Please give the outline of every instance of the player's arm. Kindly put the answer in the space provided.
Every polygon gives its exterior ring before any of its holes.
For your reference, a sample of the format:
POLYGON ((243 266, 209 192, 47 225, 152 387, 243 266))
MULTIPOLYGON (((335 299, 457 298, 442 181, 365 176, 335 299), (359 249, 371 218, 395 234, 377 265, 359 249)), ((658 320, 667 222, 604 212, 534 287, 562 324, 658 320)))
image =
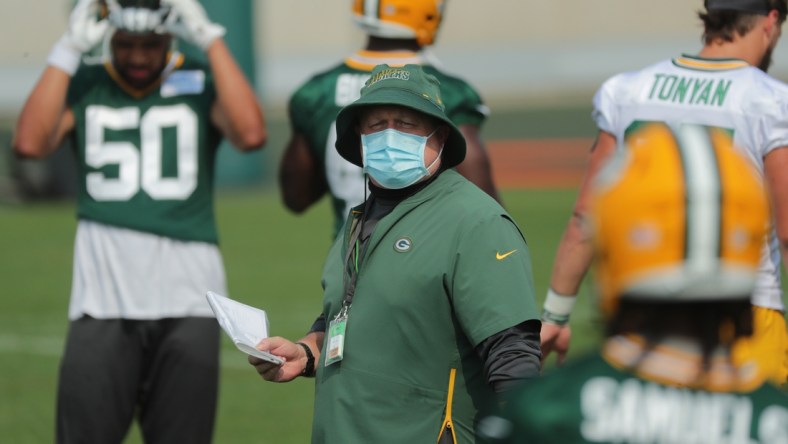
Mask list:
POLYGON ((593 252, 590 235, 585 227, 585 216, 589 210, 593 180, 599 170, 615 151, 616 140, 613 135, 604 131, 599 131, 597 138, 591 150, 588 168, 580 189, 571 217, 559 243, 553 267, 548 295, 544 305, 541 334, 542 356, 544 360, 552 351, 557 351, 559 363, 563 362, 568 349, 571 331, 567 322, 580 285, 591 263, 593 252))
POLYGON ((29 95, 17 121, 13 144, 14 152, 21 157, 39 158, 48 155, 58 147, 63 138, 74 126, 74 115, 67 107, 66 102, 68 90, 72 77, 80 66, 82 54, 90 50, 103 40, 109 26, 107 18, 99 18, 97 12, 99 7, 97 0, 79 0, 70 15, 68 29, 53 46, 47 58, 47 67, 29 95))
POLYGON ((780 147, 769 152, 764 158, 764 172, 767 189, 770 195, 774 217, 776 232, 783 261, 783 265, 788 271, 788 153, 788 147, 780 147))
POLYGON ((324 172, 309 147, 309 143, 306 137, 302 134, 294 131, 286 147, 279 166, 279 181, 281 197, 286 207, 296 213, 301 213, 317 201, 326 193, 328 188, 324 172))
POLYGON ((208 59, 214 79, 217 97, 211 112, 212 121, 232 144, 242 151, 247 151, 261 148, 267 140, 267 132, 261 107, 252 88, 224 42, 223 37, 226 31, 224 27, 211 21, 201 4, 196 0, 162 0, 164 4, 171 6, 177 19, 165 23, 167 31, 195 45, 204 51, 208 59))
POLYGON ((212 120, 233 145, 243 151, 248 151, 262 148, 267 139, 267 132, 262 109, 251 86, 222 39, 216 39, 208 48, 206 52, 214 77, 217 94, 217 98, 212 111, 212 120))
POLYGON ((466 142, 466 155, 464 161, 456 167, 457 171, 492 197, 502 204, 501 200, 493 181, 491 166, 486 150, 480 135, 480 130, 478 126, 469 124, 459 125, 459 129, 465 138, 466 142))
POLYGON ((22 158, 41 158, 47 156, 57 149, 63 138, 74 126, 74 120, 73 113, 66 106, 66 94, 72 77, 61 69, 48 65, 28 97, 19 116, 14 133, 13 148, 16 155, 22 158))
POLYGON ((601 167, 611 156, 615 152, 616 142, 614 135, 601 130, 591 150, 588 168, 583 181, 568 224, 559 243, 549 286, 556 292, 565 295, 572 295, 576 294, 583 278, 588 270, 592 256, 591 238, 585 226, 585 216, 589 210, 593 180, 601 167))

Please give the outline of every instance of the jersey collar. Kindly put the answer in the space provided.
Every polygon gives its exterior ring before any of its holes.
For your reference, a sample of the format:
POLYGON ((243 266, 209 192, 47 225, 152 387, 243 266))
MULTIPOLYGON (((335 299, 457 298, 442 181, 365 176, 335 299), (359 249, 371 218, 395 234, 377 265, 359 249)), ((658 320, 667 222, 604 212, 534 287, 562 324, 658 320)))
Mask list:
POLYGON ((682 54, 683 55, 672 60, 673 64, 682 68, 704 71, 723 71, 743 68, 751 66, 744 60, 733 58, 706 58, 682 54))
POLYGON ((111 78, 127 93, 136 99, 143 97, 158 88, 165 79, 176 69, 183 65, 184 57, 181 53, 174 51, 168 54, 168 58, 166 66, 162 71, 158 79, 154 81, 151 85, 141 89, 135 88, 126 82, 115 69, 110 59, 104 62, 104 66, 111 78))

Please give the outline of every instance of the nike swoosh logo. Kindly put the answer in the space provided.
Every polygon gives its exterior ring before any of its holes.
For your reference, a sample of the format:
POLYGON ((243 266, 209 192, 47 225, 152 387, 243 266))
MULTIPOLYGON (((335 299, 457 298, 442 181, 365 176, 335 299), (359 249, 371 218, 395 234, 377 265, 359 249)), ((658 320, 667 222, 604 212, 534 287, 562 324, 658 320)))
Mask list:
POLYGON ((503 254, 496 252, 496 259, 498 260, 502 260, 516 252, 518 250, 514 249, 516 250, 512 250, 503 254))

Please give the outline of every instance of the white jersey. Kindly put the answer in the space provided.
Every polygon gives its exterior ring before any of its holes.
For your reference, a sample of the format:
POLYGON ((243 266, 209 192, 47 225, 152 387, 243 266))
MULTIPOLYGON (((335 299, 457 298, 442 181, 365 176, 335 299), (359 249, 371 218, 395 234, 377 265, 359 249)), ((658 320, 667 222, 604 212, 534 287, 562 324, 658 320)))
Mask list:
MULTIPOLYGON (((646 121, 660 121, 674 127, 683 124, 696 124, 723 128, 733 133, 733 141, 753 162, 763 177, 763 158, 774 149, 788 145, 788 86, 738 59, 705 59, 686 56, 663 61, 639 71, 616 75, 605 82, 595 95, 593 117, 599 129, 615 136, 620 148, 628 129, 646 121)), ((764 248, 758 282, 752 300, 754 305, 780 310, 784 310, 780 280, 780 252, 773 228, 764 248)))
POLYGON ((143 320, 151 320, 176 317, 215 317, 206 299, 206 292, 210 290, 222 294, 227 294, 224 266, 218 247, 212 243, 193 241, 184 241, 86 220, 79 220, 75 242, 73 279, 68 319, 75 320, 85 315, 101 319, 117 318, 143 320))

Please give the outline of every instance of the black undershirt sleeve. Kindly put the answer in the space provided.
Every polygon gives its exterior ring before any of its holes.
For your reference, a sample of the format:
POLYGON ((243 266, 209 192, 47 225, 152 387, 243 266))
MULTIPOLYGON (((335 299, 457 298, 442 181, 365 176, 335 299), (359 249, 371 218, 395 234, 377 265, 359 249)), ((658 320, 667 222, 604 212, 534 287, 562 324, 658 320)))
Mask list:
POLYGON ((325 332, 326 330, 326 322, 325 315, 321 313, 317 319, 315 320, 310 328, 309 333, 316 332, 325 332))
POLYGON ((540 376, 541 364, 540 331, 542 323, 537 320, 529 320, 493 335, 483 341, 476 347, 476 351, 482 360, 485 377, 497 394, 510 390, 515 387, 524 379, 534 378, 540 376))

